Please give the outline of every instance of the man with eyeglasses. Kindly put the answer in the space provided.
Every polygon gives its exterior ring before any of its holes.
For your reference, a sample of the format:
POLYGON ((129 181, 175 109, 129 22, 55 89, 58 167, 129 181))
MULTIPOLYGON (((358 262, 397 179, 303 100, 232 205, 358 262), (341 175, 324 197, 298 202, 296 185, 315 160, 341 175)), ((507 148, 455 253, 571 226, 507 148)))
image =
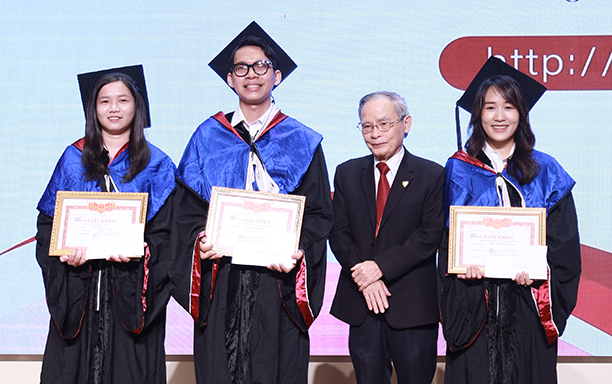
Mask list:
POLYGON ((436 369, 438 322, 436 279, 436 252, 441 242, 444 228, 443 195, 444 169, 440 165, 413 155, 404 148, 403 142, 411 127, 412 120, 405 102, 397 93, 381 91, 365 95, 359 103, 360 130, 371 155, 347 161, 337 167, 334 182, 335 186, 333 203, 335 220, 329 240, 332 251, 342 267, 336 292, 331 309, 331 314, 350 325, 349 348, 358 384, 377 384, 390 383, 393 362, 399 384, 430 384, 436 369))
POLYGON ((321 146, 322 136, 299 122, 283 114, 272 99, 272 90, 295 69, 296 65, 278 45, 254 21, 232 41, 209 65, 239 96, 239 108, 234 112, 226 114, 219 112, 201 124, 191 138, 179 165, 178 177, 179 185, 175 198, 178 229, 173 234, 182 248, 173 276, 176 287, 174 297, 194 317, 194 358, 197 383, 255 383, 272 384, 297 383, 306 384, 309 360, 309 327, 322 308, 326 265, 326 241, 334 218, 327 171, 321 146), (212 250, 213 244, 207 244, 205 228, 212 186, 307 196, 305 206, 298 251, 291 256, 293 263, 289 265, 273 264, 266 267, 232 264, 232 259, 212 250))

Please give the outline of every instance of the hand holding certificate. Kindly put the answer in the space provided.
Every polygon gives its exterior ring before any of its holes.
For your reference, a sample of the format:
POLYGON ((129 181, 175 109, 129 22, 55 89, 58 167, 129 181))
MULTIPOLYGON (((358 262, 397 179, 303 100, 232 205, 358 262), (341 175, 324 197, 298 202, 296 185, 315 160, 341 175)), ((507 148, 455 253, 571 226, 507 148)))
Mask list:
POLYGON ((527 272, 532 280, 543 280, 547 279, 547 263, 546 259, 547 247, 543 245, 535 245, 533 246, 524 246, 492 248, 487 255, 485 264, 486 272, 486 277, 514 279, 516 275, 522 272, 527 272))
POLYGON ((100 227, 99 230, 93 233, 87 247, 87 259, 103 259, 107 258, 111 255, 115 256, 119 255, 132 256, 142 256, 143 252, 144 234, 144 223, 136 223, 132 224, 122 224, 111 226, 100 227))
POLYGON ((71 192, 59 191, 57 194, 49 255, 55 256, 68 255, 76 248, 87 248, 86 255, 87 259, 105 259, 112 255, 121 255, 129 257, 139 257, 143 255, 144 231, 148 198, 148 193, 71 192))
POLYGON ((449 248, 448 269, 449 273, 465 273, 468 265, 479 265, 487 277, 504 278, 514 278, 516 274, 525 271, 533 279, 547 279, 546 246, 546 220, 544 208, 512 208, 490 207, 451 206, 449 220, 449 248))
POLYGON ((232 263, 266 267, 274 264, 288 266, 293 265, 294 261, 290 256, 298 250, 305 201, 305 197, 300 196, 248 191, 236 189, 213 187, 211 195, 206 231, 208 244, 214 244, 213 251, 228 256, 232 256, 232 263))

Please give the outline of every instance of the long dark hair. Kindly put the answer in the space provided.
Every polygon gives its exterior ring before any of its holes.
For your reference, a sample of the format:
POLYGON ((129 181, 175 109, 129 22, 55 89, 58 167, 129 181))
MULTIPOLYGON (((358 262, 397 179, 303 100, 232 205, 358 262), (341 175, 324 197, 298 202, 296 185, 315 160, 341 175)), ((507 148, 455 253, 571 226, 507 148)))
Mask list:
POLYGON ((477 91, 475 96, 469 128, 471 134, 466 144, 466 151, 472 156, 476 156, 483 148, 488 138, 483 128, 481 119, 484 108, 486 92, 493 86, 505 101, 513 105, 519 111, 519 123, 514 135, 515 151, 508 163, 508 174, 518 180, 521 185, 530 183, 539 172, 539 164, 530 157, 535 143, 535 136, 530 126, 528 115, 529 110, 526 105, 519 83, 510 76, 501 75, 492 77, 482 82, 477 91))
POLYGON ((104 145, 102 133, 102 128, 98 119, 96 106, 99 92, 106 85, 113 82, 120 81, 130 90, 135 102, 135 113, 130 130, 129 149, 130 169, 122 179, 125 183, 130 181, 147 166, 151 156, 151 152, 144 135, 144 128, 147 122, 146 108, 142 96, 137 90, 134 80, 122 73, 111 73, 101 78, 95 86, 89 99, 86 110, 86 126, 85 139, 82 156, 82 164, 86 168, 84 174, 88 181, 101 179, 107 171, 108 163, 108 157, 104 145))

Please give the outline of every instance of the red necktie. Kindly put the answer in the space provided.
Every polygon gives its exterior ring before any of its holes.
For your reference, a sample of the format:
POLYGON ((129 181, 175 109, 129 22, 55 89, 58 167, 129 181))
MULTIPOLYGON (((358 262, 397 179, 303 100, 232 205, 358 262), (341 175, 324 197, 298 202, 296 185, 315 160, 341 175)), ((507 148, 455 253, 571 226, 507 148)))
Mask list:
POLYGON ((380 179, 378 185, 376 205, 377 216, 376 235, 378 235, 379 228, 385 205, 390 189, 390 187, 386 175, 390 170, 386 163, 380 162, 376 165, 380 172, 380 179))

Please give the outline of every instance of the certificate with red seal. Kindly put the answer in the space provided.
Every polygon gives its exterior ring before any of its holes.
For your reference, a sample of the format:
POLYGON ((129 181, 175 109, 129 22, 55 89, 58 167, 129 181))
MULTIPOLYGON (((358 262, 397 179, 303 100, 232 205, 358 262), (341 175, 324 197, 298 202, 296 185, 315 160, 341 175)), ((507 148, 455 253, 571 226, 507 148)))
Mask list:
POLYGON ((451 206, 449 214, 449 245, 448 272, 456 274, 466 273, 467 265, 478 265, 484 272, 486 277, 505 278, 514 278, 516 274, 524 271, 529 273, 531 279, 546 279, 547 268, 546 261, 546 210, 542 208, 519 208, 460 206, 451 206))
POLYGON ((304 210, 305 200, 304 196, 241 190, 237 189, 213 187, 210 202, 206 230, 207 242, 213 244, 213 250, 225 256, 232 256, 232 264, 237 264, 257 266, 267 266, 271 264, 282 264, 289 267, 294 261, 290 256, 298 250, 304 210))
POLYGON ((141 257, 144 252, 144 227, 146 220, 148 193, 121 193, 58 191, 56 201, 50 245, 49 255, 54 256, 69 255, 75 248, 86 248, 87 259, 105 259, 112 255, 122 255, 128 257, 141 257))

